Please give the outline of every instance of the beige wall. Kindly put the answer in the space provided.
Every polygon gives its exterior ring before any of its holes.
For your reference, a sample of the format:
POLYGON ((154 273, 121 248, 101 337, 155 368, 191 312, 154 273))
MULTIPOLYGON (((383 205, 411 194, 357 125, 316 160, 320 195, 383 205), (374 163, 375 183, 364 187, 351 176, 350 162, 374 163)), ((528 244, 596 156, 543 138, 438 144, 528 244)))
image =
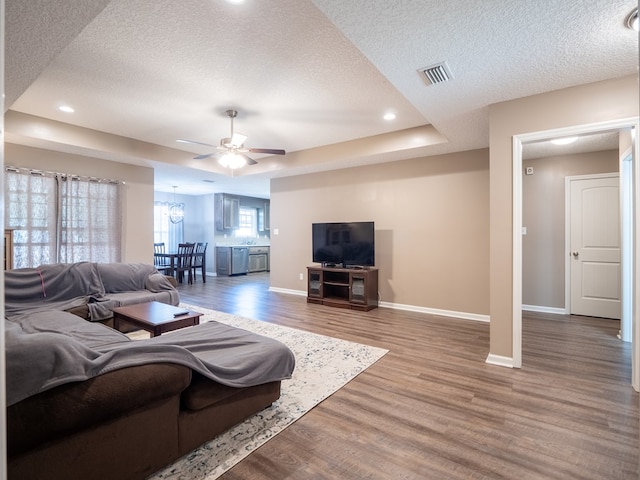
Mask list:
POLYGON ((376 264, 379 268, 379 290, 382 302, 483 315, 488 315, 489 243, 489 152, 485 149, 473 151, 271 180, 271 287, 306 292, 306 267, 311 264, 311 223, 316 222, 343 221, 375 221, 376 264), (299 273, 304 273, 304 280, 299 279, 299 273))
POLYGON ((523 176, 523 224, 527 229, 527 234, 522 237, 523 257, 523 278, 522 301, 523 305, 544 308, 565 309, 565 177, 569 176, 618 172, 618 150, 560 156, 556 156, 523 161, 525 167, 533 167, 535 174, 523 176))
POLYGON ((110 161, 16 145, 7 143, 5 147, 4 166, 12 166, 39 169, 58 172, 99 177, 125 181, 123 244, 122 261, 152 263, 153 257, 151 246, 153 242, 153 226, 154 174, 153 169, 110 161))
POLYGON ((490 299, 491 331, 490 354, 509 358, 513 357, 512 344, 513 335, 512 302, 513 297, 512 280, 512 162, 512 136, 521 134, 632 117, 638 115, 638 75, 574 87, 496 104, 490 106, 490 246, 490 299))

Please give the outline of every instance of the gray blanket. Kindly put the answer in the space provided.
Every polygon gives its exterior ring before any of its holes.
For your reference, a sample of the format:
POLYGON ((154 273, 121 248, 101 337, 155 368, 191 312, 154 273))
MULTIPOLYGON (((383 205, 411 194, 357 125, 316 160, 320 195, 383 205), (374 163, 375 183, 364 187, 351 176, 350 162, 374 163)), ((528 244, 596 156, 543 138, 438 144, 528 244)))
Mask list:
POLYGON ((107 263, 79 262, 71 264, 58 264, 42 265, 36 268, 24 268, 5 271, 5 314, 10 317, 23 314, 53 309, 64 310, 87 305, 92 322, 112 318, 112 309, 119 306, 156 300, 177 306, 179 299, 179 294, 162 274, 158 273, 153 265, 138 263, 107 263))
POLYGON ((27 309, 31 311, 50 309, 57 309, 64 310, 86 304, 90 298, 102 298, 105 292, 97 270, 94 263, 87 262, 71 264, 61 264, 43 265, 36 268, 25 268, 4 271, 5 283, 5 313, 9 316, 22 313, 27 309))
POLYGON ((210 322, 146 340, 131 341, 128 337, 104 325, 88 322, 66 312, 46 311, 5 321, 7 405, 11 405, 33 395, 66 383, 85 380, 116 369, 152 363, 172 363, 184 365, 219 383, 234 387, 246 387, 290 378, 295 364, 293 353, 279 341, 216 322, 210 322))

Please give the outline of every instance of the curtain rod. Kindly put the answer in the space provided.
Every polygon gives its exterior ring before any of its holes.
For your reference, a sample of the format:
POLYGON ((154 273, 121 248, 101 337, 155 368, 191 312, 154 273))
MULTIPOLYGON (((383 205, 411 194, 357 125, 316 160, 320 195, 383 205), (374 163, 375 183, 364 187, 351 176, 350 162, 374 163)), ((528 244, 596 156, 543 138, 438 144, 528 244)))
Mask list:
POLYGON ((45 176, 46 175, 50 175, 60 177, 64 179, 70 178, 72 180, 77 180, 86 179, 90 182, 117 184, 125 185, 125 182, 121 180, 108 179, 89 176, 72 174, 42 170, 23 167, 5 166, 5 171, 11 172, 45 176))

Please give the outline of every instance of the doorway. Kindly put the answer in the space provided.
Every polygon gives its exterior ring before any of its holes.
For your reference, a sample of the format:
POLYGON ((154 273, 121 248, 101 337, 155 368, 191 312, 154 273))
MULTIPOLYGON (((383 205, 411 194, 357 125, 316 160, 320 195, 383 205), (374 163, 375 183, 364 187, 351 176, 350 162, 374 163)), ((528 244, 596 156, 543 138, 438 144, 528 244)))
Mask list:
MULTIPOLYGON (((517 135, 513 136, 512 173, 512 210, 513 214, 512 223, 513 252, 512 261, 512 367, 522 368, 522 208, 523 144, 556 138, 612 131, 629 131, 631 136, 632 164, 630 169, 620 168, 622 196, 628 195, 631 201, 624 216, 630 223, 632 244, 624 240, 627 237, 623 234, 623 257, 631 254, 632 262, 631 268, 636 272, 640 272, 640 255, 633 256, 633 251, 640 252, 640 239, 636 233, 633 211, 638 211, 640 207, 640 196, 637 192, 637 186, 640 186, 640 168, 635 164, 638 160, 638 143, 636 137, 639 125, 638 116, 619 120, 563 128, 517 135)), ((623 275, 623 292, 631 292, 623 298, 623 313, 628 311, 626 321, 633 323, 632 348, 633 352, 632 367, 632 384, 635 390, 640 390, 640 374, 638 365, 640 342, 640 328, 637 317, 637 308, 640 304, 640 289, 636 283, 629 285, 637 275, 632 274, 628 276, 623 275)))

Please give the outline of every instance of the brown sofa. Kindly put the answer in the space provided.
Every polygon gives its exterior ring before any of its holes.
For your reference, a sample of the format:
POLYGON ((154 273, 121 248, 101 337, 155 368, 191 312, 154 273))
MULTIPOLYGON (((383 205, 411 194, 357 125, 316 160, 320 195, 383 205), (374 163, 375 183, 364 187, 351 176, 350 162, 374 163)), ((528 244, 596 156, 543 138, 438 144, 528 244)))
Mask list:
POLYGON ((8 478, 18 480, 66 480, 73 479, 112 480, 143 479, 233 426, 270 405, 280 397, 280 381, 246 388, 232 388, 208 380, 183 365, 158 363, 116 370, 85 381, 63 385, 28 398, 7 408, 8 478))
POLYGON ((210 322, 146 340, 132 341, 124 335, 98 322, 89 322, 67 312, 51 310, 26 313, 5 319, 7 379, 7 447, 9 479, 65 479, 78 478, 112 480, 143 479, 279 399, 281 380, 290 377, 294 364, 293 353, 279 342, 215 322, 210 322), (218 373, 230 370, 226 361, 216 370, 218 359, 228 348, 230 355, 237 355, 238 363, 256 366, 255 370, 271 369, 265 376, 250 379, 247 386, 238 386, 236 380, 221 381, 218 373), (278 349, 281 360, 264 362, 264 347, 278 349), (210 357, 202 352, 203 338, 215 343, 210 357), (225 338, 239 339, 243 350, 224 344, 225 338), (196 345, 197 354, 188 351, 191 344, 196 345), (196 364, 190 362, 193 356, 199 357, 196 364))

